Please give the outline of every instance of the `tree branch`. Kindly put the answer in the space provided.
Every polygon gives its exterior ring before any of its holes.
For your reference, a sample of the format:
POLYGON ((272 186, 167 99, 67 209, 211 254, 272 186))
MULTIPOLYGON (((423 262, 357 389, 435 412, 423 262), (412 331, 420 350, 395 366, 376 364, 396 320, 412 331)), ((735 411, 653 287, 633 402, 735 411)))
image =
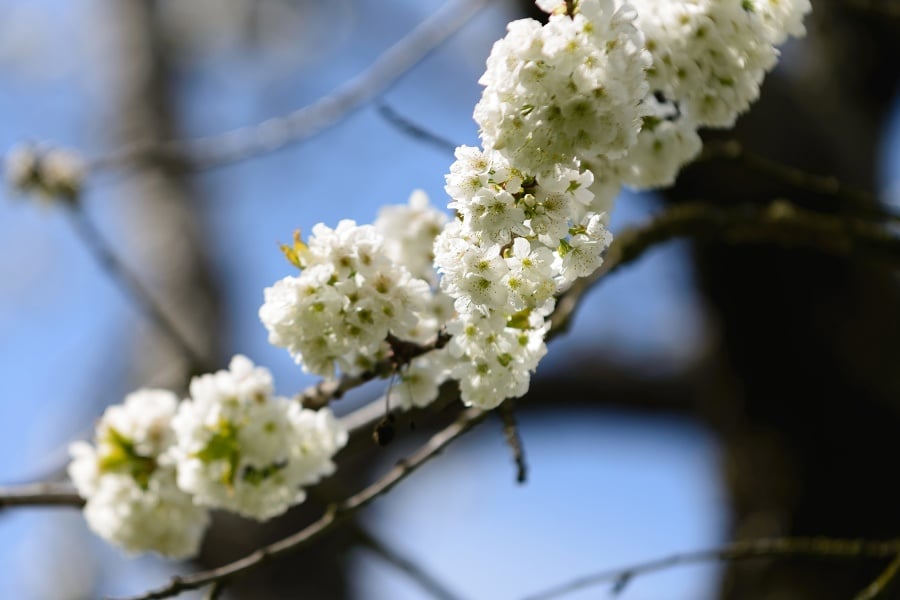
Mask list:
POLYGON ((671 207, 648 223, 619 233, 608 250, 603 266, 590 276, 579 280, 560 295, 553 315, 548 340, 565 331, 585 292, 610 273, 637 260, 648 250, 664 242, 685 237, 700 241, 730 244, 755 244, 815 250, 838 256, 851 256, 879 260, 894 266, 900 266, 900 239, 888 228, 869 220, 821 213, 799 208, 785 201, 777 201, 765 207, 753 206, 719 207, 704 203, 681 204, 671 207))
MULTIPOLYGON (((584 294, 610 273, 635 261, 656 245, 681 237, 735 244, 751 243, 815 249, 837 255, 857 255, 882 260, 900 267, 900 240, 886 228, 872 222, 818 213, 797 208, 783 202, 776 202, 767 207, 717 207, 702 203, 678 205, 663 212, 647 224, 620 232, 608 251, 603 266, 591 276, 577 281, 559 297, 547 338, 552 339, 565 332, 584 294)), ((403 357, 390 357, 363 375, 321 382, 296 396, 307 406, 318 408, 347 391, 375 378, 390 373, 404 362, 447 343, 449 337, 441 334, 434 343, 404 349, 403 357)), ((381 405, 377 403, 365 406, 343 417, 342 421, 351 432, 370 426, 384 415, 381 405)), ((4 500, 3 488, 0 488, 0 506, 4 500)))
POLYGON ((67 482, 45 482, 15 486, 0 486, 0 508, 19 506, 68 506, 80 508, 85 502, 77 493, 72 485, 67 482))
POLYGON ((404 134, 412 138, 430 145, 440 150, 447 152, 452 156, 459 145, 450 140, 439 135, 412 121, 385 103, 379 103, 378 108, 379 114, 391 125, 404 134))
POLYGON ((819 538, 777 538, 734 542, 718 548, 678 554, 641 563, 625 568, 601 572, 558 585, 533 595, 527 596, 525 600, 548 600, 603 583, 613 583, 614 591, 620 592, 636 577, 684 565, 715 561, 734 561, 752 559, 797 557, 846 559, 895 557, 900 551, 900 540, 878 541, 819 538))
POLYGON ((854 600, 874 600, 881 596, 891 582, 895 580, 900 570, 900 553, 898 553, 877 578, 873 582, 854 597, 854 600))
POLYGON ((67 213, 77 234, 98 265, 131 301, 138 310, 163 334, 170 340, 188 363, 188 372, 201 372, 211 370, 208 362, 196 352, 174 323, 159 306, 141 281, 118 256, 114 250, 101 234, 80 205, 66 203, 67 213))
POLYGON ((705 144, 701 156, 701 160, 711 160, 716 159, 733 161, 741 164, 749 170, 769 176, 795 188, 805 190, 819 195, 830 196, 846 200, 859 211, 870 207, 869 213, 861 216, 894 220, 900 218, 874 209, 880 204, 876 195, 866 190, 842 183, 837 177, 814 174, 795 167, 789 166, 756 153, 746 150, 738 140, 728 140, 726 141, 710 141, 705 144))
POLYGON ((228 579, 252 569, 277 556, 300 549, 332 529, 343 519, 355 513, 375 499, 384 494, 426 462, 438 454, 453 441, 468 431, 485 418, 486 412, 471 407, 463 412, 456 421, 433 436, 428 442, 407 458, 401 461, 384 476, 369 486, 339 503, 331 505, 320 518, 305 528, 277 542, 259 549, 242 558, 218 568, 189 575, 173 577, 167 585, 127 599, 132 600, 149 600, 171 597, 186 590, 195 589, 228 579))
POLYGON ((514 410, 515 405, 513 399, 509 399, 498 408, 499 413, 503 423, 503 428, 504 434, 507 444, 511 449, 516 467, 516 479, 517 483, 522 484, 526 482, 527 478, 527 465, 525 457, 524 447, 516 419, 514 410))
POLYGON ((449 342, 450 336, 441 330, 432 342, 421 345, 391 339, 393 350, 391 356, 375 364, 370 370, 358 375, 346 375, 330 380, 323 380, 294 396, 295 400, 301 402, 305 408, 318 409, 324 407, 332 400, 341 398, 343 394, 376 378, 384 378, 393 374, 400 368, 419 356, 443 347, 449 342))
POLYGON ((354 534, 363 546, 405 574, 433 597, 439 600, 457 600, 457 596, 452 592, 441 582, 413 561, 389 547, 359 524, 355 524, 353 528, 354 534))
POLYGON ((94 171, 120 168, 149 157, 185 165, 195 169, 204 169, 232 163, 272 152, 290 144, 306 139, 337 123, 344 117, 378 96, 473 18, 491 0, 456 0, 447 3, 387 50, 363 73, 345 83, 332 94, 289 114, 269 119, 258 124, 206 137, 157 143, 139 142, 125 147, 109 155, 90 161, 89 168, 94 171))

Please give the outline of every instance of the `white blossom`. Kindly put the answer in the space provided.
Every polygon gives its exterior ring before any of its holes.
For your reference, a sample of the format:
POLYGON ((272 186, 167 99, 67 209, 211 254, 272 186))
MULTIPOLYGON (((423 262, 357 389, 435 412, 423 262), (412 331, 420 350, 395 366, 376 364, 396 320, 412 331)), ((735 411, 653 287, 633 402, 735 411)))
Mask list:
POLYGON ((765 73, 773 68, 777 61, 778 51, 775 46, 783 43, 789 35, 804 34, 802 19, 810 9, 809 0, 681 0, 673 3, 656 0, 632 0, 638 12, 638 26, 645 32, 647 48, 653 56, 653 65, 648 74, 651 90, 663 94, 666 99, 677 103, 682 113, 700 126, 715 127, 730 127, 758 96, 765 73))
POLYGON ((450 323, 447 328, 453 335, 447 351, 458 360, 453 362, 450 372, 452 377, 458 381, 462 400, 466 405, 472 405, 485 409, 495 408, 506 398, 523 396, 529 388, 531 373, 547 351, 543 339, 548 327, 539 316, 540 325, 531 320, 513 327, 504 319, 496 316, 470 315, 450 323))
POLYGON ((380 210, 374 226, 384 239, 384 253, 390 260, 407 268, 412 276, 426 281, 433 285, 437 280, 433 262, 433 246, 435 237, 440 233, 448 219, 446 215, 430 205, 426 193, 420 190, 412 192, 407 205, 387 205, 380 210))
MULTIPOLYGON (((485 147, 502 152, 516 168, 537 175, 559 164, 575 168, 580 160, 597 157, 619 157, 635 143, 642 116, 641 102, 648 92, 645 71, 651 59, 644 49, 643 36, 634 24, 635 14, 628 4, 616 8, 613 0, 582 0, 574 17, 556 9, 545 26, 529 18, 509 23, 507 36, 496 43, 487 61, 487 70, 479 81, 485 88, 474 114, 485 147)), ((541 8, 558 8, 558 3, 543 3, 541 8)))
POLYGON ((386 341, 388 334, 409 340, 407 331, 416 330, 426 311, 432 292, 427 282, 413 276, 404 265, 393 261, 386 255, 384 237, 371 225, 358 226, 354 221, 342 220, 334 230, 322 224, 315 225, 307 246, 300 247, 302 274, 286 277, 265 290, 265 301, 258 314, 268 330, 270 343, 287 348, 303 370, 332 378, 338 369, 347 374, 359 374, 387 355, 390 349, 386 341))
POLYGON ((255 366, 245 356, 235 356, 228 370, 193 378, 190 387, 190 398, 183 402, 173 423, 178 443, 171 453, 178 466, 178 486, 193 495, 196 502, 207 506, 227 509, 258 520, 265 520, 278 515, 306 498, 301 486, 310 484, 333 471, 332 455, 346 443, 346 434, 326 408, 316 412, 302 409, 287 399, 274 396, 271 375, 268 370, 255 366))
POLYGON ((86 499, 84 514, 91 529, 106 540, 123 548, 130 553, 152 551, 171 558, 186 558, 196 554, 209 520, 206 509, 195 505, 191 497, 176 487, 175 465, 166 456, 175 440, 171 424, 177 405, 177 397, 168 391, 144 389, 128 395, 123 404, 108 407, 97 426, 94 446, 85 442, 75 442, 70 449, 73 460, 69 467, 69 474, 80 495, 86 499))

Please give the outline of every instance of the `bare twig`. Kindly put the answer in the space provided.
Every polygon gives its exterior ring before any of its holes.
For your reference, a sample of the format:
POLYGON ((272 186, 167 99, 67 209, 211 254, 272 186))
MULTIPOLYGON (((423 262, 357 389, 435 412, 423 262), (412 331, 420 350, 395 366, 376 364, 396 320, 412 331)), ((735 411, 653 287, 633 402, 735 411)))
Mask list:
POLYGON ((900 571, 900 553, 898 553, 888 565, 872 583, 858 593, 853 600, 875 600, 881 596, 895 579, 900 571))
POLYGON ((527 478, 527 465, 522 440, 516 420, 514 409, 514 402, 510 399, 503 403, 499 408, 499 413, 503 423, 503 428, 506 441, 512 451, 516 467, 516 481, 521 484, 526 482, 527 478))
POLYGON ((233 163, 271 152, 290 144, 313 136, 378 96, 474 17, 491 0, 457 0, 449 2, 383 53, 366 71, 345 83, 332 94, 292 113, 270 119, 258 124, 207 137, 158 143, 137 143, 123 148, 108 156, 90 162, 92 171, 119 168, 148 157, 179 163, 198 170, 233 163))
POLYGON ((379 103, 378 108, 378 112, 390 124, 406 135, 453 155, 456 149, 459 145, 446 138, 439 135, 412 121, 385 103, 379 103))
POLYGON ((849 559, 894 557, 900 550, 900 540, 880 541, 836 539, 824 538, 777 538, 734 542, 718 548, 677 554, 637 564, 629 567, 602 572, 572 580, 532 595, 527 596, 526 600, 548 600, 603 583, 611 583, 616 591, 621 591, 636 577, 684 565, 715 561, 732 561, 767 558, 803 557, 825 559, 849 559))
POLYGON ((701 156, 702 160, 720 159, 738 162, 753 171, 774 178, 795 188, 809 191, 816 194, 844 199, 857 211, 871 209, 864 216, 889 219, 895 219, 899 217, 876 210, 879 204, 877 196, 869 191, 843 183, 837 177, 810 173, 798 168, 790 166, 745 149, 741 143, 736 140, 706 142, 701 156))
POLYGON ((857 11, 870 14, 877 17, 900 18, 900 3, 895 0, 843 0, 847 5, 857 11))
MULTIPOLYGON (((564 332, 585 292, 612 272, 635 261, 651 248, 675 238, 684 237, 735 244, 748 242, 814 249, 837 255, 851 254, 880 259, 900 266, 900 240, 886 228, 871 222, 817 213, 796 208, 784 202, 777 202, 767 207, 716 207, 705 204, 685 204, 670 208, 647 224, 620 232, 611 246, 601 269, 591 276, 577 281, 559 297, 548 336, 549 340, 564 332)), ((329 400, 376 377, 392 373, 400 364, 391 356, 367 374, 318 383, 299 395, 298 399, 313 407, 324 406, 329 400)), ((376 403, 353 412, 343 418, 344 424, 352 431, 369 426, 383 416, 382 406, 376 403)), ((416 347, 415 351, 407 350, 404 359, 408 360, 447 343, 449 336, 441 335, 434 343, 416 347)))
POLYGON ((67 482, 45 482, 13 486, 0 486, 0 508, 19 506, 64 506, 79 507, 83 506, 84 501, 77 493, 72 485, 67 482))
POLYGON ((167 336, 189 364, 189 372, 209 370, 205 360, 195 351, 171 320, 158 305, 141 281, 118 256, 116 252, 105 239, 79 204, 67 204, 66 208, 76 232, 81 240, 98 264, 144 316, 161 332, 167 336))
POLYGON ((228 580, 235 576, 252 569, 277 556, 300 549, 332 529, 343 519, 355 513, 376 498, 386 493, 427 461, 437 455, 448 445, 484 419, 486 412, 471 408, 463 412, 456 421, 430 438, 428 442, 407 458, 401 461, 384 476, 369 486, 339 503, 331 505, 320 518, 305 528, 277 542, 259 549, 242 558, 218 568, 189 575, 173 577, 167 585, 130 598, 130 600, 150 600, 170 597, 187 590, 200 588, 222 580, 228 580))
POLYGON ((672 239, 683 238, 729 244, 755 244, 808 249, 838 256, 851 256, 878 260, 900 267, 900 240, 889 228, 869 220, 820 213, 799 208, 784 201, 777 201, 767 206, 718 207, 705 203, 674 205, 647 224, 620 232, 609 249, 602 267, 589 277, 578 280, 559 297, 555 311, 551 317, 552 324, 548 339, 565 331, 584 293, 610 273, 637 260, 649 249, 672 239))
POLYGON ((302 403, 305 408, 317 409, 327 405, 331 400, 340 398, 347 392, 377 378, 385 378, 396 372, 398 368, 410 362, 415 358, 431 351, 444 347, 450 340, 450 336, 441 330, 434 340, 426 344, 421 345, 403 342, 402 353, 397 346, 390 356, 374 365, 370 370, 358 375, 347 375, 331 380, 324 380, 295 395, 294 399, 302 403))
POLYGON ((419 585, 425 591, 438 600, 457 600, 458 597, 433 575, 429 573, 420 565, 389 547, 359 524, 355 524, 353 530, 355 535, 363 546, 405 574, 419 585))
POLYGON ((207 591, 204 600, 216 600, 220 598, 225 589, 226 585, 223 579, 212 584, 207 591))

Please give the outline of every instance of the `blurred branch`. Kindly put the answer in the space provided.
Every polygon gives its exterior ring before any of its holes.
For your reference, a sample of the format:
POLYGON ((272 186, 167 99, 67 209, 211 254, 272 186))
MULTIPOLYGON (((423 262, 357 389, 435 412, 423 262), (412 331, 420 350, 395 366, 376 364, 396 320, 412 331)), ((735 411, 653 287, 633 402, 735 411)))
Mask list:
MULTIPOLYGON (((718 548, 678 554, 637 564, 629 567, 602 572, 570 581, 529 596, 524 600, 547 600, 569 594, 601 583, 613 583, 613 593, 620 593, 636 577, 679 566, 714 561, 736 561, 752 559, 797 557, 839 559, 882 558, 896 556, 900 550, 900 540, 882 541, 854 540, 822 538, 777 538, 734 542, 718 548)), ((868 598, 864 596, 856 599, 868 598)))
POLYGON ((264 121, 258 124, 206 137, 164 142, 137 142, 89 163, 94 171, 119 168, 149 158, 186 165, 195 169, 203 169, 237 162, 274 151, 287 145, 310 137, 338 122, 347 115, 378 96, 474 17, 491 0, 454 0, 446 4, 386 51, 363 73, 345 83, 332 94, 289 114, 264 121))
POLYGON ((137 276, 130 270, 112 247, 104 238, 80 205, 66 202, 67 212, 78 236, 101 268, 109 277, 132 302, 137 309, 163 334, 167 337, 183 356, 188 364, 188 372, 201 372, 209 370, 209 365, 191 346, 175 325, 161 309, 137 276))
POLYGON ((843 0, 845 4, 857 11, 870 14, 876 16, 882 16, 892 18, 900 18, 900 3, 895 0, 843 0))
POLYGON ((868 191, 842 183, 837 177, 813 174, 746 150, 741 143, 735 140, 711 141, 704 145, 700 160, 710 160, 717 159, 734 161, 757 173, 769 176, 795 188, 826 196, 831 196, 846 200, 857 210, 865 210, 868 206, 872 210, 863 216, 896 220, 900 217, 882 212, 874 208, 880 204, 876 195, 868 191))
POLYGON ((874 600, 880 597, 887 588, 896 578, 900 569, 900 553, 898 553, 888 565, 872 583, 855 596, 853 600, 874 600))
POLYGON ((67 482, 46 482, 13 486, 0 486, 0 508, 19 506, 66 506, 79 507, 83 506, 84 501, 77 493, 72 485, 67 482))
POLYGON ((483 420, 487 413, 477 409, 471 408, 464 411, 456 421, 430 438, 428 442, 408 457, 402 460, 384 476, 359 492, 338 503, 330 505, 321 517, 303 529, 273 544, 263 547, 244 557, 221 567, 184 576, 173 577, 167 585, 130 598, 130 600, 147 600, 171 597, 186 590, 195 589, 226 580, 250 570, 275 557, 302 548, 332 529, 345 518, 355 513, 378 497, 386 493, 426 462, 437 455, 451 443, 483 420))
POLYGON ((645 225, 628 229, 618 234, 609 249, 602 267, 589 277, 578 280, 559 296, 548 338, 565 331, 585 292, 610 273, 637 260, 650 248, 677 238, 689 238, 700 241, 730 244, 750 244, 810 249, 838 256, 850 256, 881 260, 893 266, 900 266, 900 239, 889 228, 869 220, 820 213, 799 208, 781 199, 763 207, 751 206, 718 207, 707 203, 690 203, 672 206, 645 225))
POLYGON ((409 119, 385 103, 378 103, 378 113, 391 125, 407 136, 435 147, 440 150, 449 152, 452 156, 459 145, 431 131, 409 119))
POLYGON ((354 524, 353 532, 358 541, 366 548, 405 574, 433 597, 440 600, 457 600, 457 596, 450 591, 447 587, 419 565, 408 558, 401 555, 374 536, 359 524, 354 524))
POLYGON ((516 481, 521 484, 526 482, 527 478, 527 464, 525 458, 524 447, 515 416, 515 405, 512 398, 503 403, 498 410, 503 423, 503 430, 507 444, 512 451, 516 467, 516 481))
POLYGON ((206 595, 205 594, 204 600, 216 600, 220 598, 225 589, 226 585, 224 581, 220 580, 212 584, 209 588, 206 595))
POLYGON ((389 337, 388 341, 391 345, 393 351, 389 357, 377 363, 370 370, 358 375, 346 375, 336 379, 328 380, 323 380, 294 396, 294 400, 301 402, 305 408, 317 409, 326 406, 331 400, 340 398, 348 391, 375 379, 388 377, 415 358, 433 350, 442 348, 449 342, 450 336, 441 330, 433 342, 422 345, 406 342, 389 337))
MULTIPOLYGON (((892 234, 889 229, 874 222, 818 213, 798 208, 782 200, 765 207, 754 206, 720 207, 699 203, 678 205, 667 209, 647 224, 620 232, 609 249, 603 266, 591 276, 577 281, 559 296, 547 337, 548 341, 565 332, 585 293, 612 272, 639 259, 645 252, 662 243, 681 237, 732 244, 748 243, 812 249, 840 256, 857 256, 881 260, 900 267, 900 238, 892 234)), ((442 333, 433 343, 420 346, 411 344, 396 347, 393 355, 362 375, 322 381, 295 397, 307 406, 318 409, 347 391, 376 378, 388 375, 414 358, 446 344, 450 337, 442 333)), ((369 427, 384 416, 382 405, 378 400, 343 417, 342 422, 352 432, 369 427)))

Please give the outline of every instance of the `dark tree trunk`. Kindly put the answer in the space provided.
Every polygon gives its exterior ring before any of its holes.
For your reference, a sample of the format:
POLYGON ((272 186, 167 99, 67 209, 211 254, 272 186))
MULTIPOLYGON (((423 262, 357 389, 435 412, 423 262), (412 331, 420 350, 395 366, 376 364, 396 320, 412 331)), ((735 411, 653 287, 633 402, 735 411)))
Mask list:
MULTIPOLYGON (((804 535, 880 538, 900 537, 900 488, 892 480, 900 450, 900 295, 895 275, 887 267, 826 257, 810 252, 703 245, 694 254, 700 284, 718 331, 718 361, 723 367, 704 415, 719 434, 726 454, 724 475, 730 492, 734 538, 804 535)), ((839 3, 818 2, 809 25, 810 35, 791 50, 794 64, 766 81, 761 100, 732 133, 747 148, 781 162, 875 190, 878 149, 897 85, 900 50, 900 22, 864 15, 839 3)), ((885 565, 876 564, 830 564, 780 561, 734 566, 727 571, 720 597, 730 600, 792 599, 827 600, 853 598, 885 565)), ((782 197, 823 212, 852 212, 865 208, 835 197, 817 195, 787 186, 737 164, 711 161, 688 168, 668 195, 671 201, 702 199, 717 203, 766 202, 782 197)))

